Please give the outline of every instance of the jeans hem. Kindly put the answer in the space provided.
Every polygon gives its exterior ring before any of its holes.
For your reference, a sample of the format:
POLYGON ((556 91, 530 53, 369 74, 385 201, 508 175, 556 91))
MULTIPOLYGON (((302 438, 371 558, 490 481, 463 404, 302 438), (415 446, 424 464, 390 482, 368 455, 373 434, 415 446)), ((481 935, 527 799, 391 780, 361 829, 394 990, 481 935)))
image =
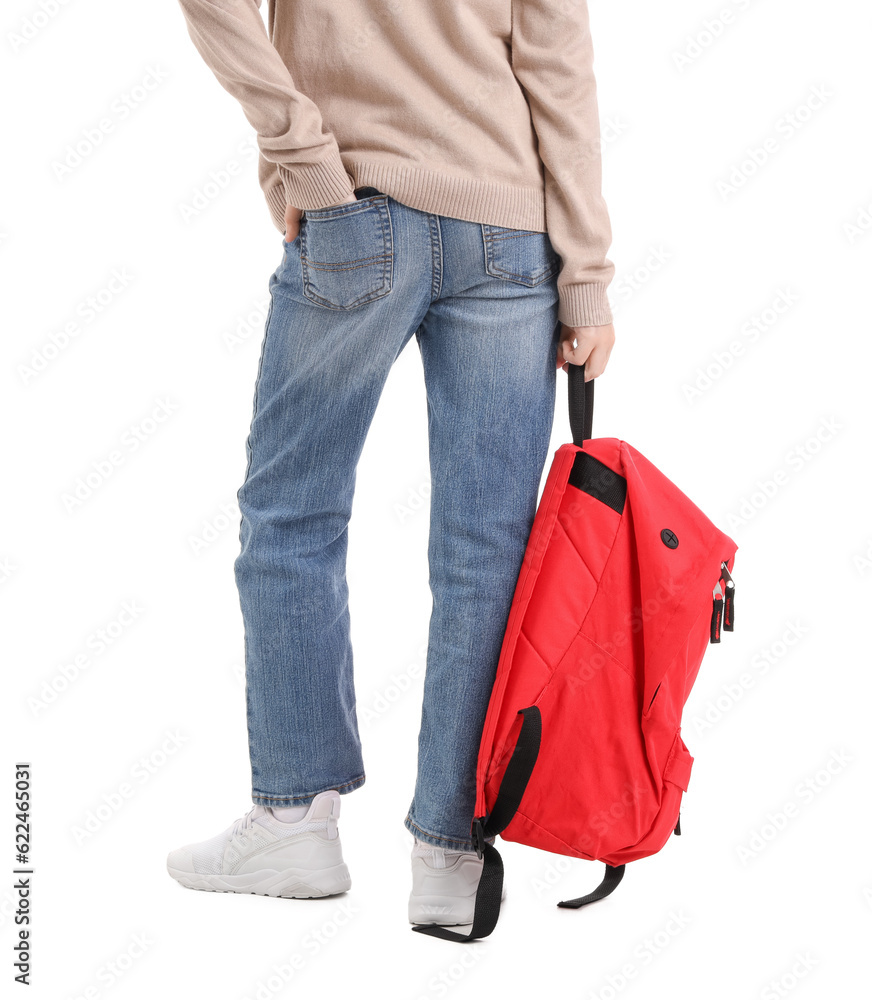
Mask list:
MULTIPOLYGON (((404 820, 405 827, 420 842, 450 850, 476 853, 470 837, 464 840, 438 835, 422 829, 411 819, 411 815, 407 814, 404 820)), ((486 842, 492 844, 495 838, 486 838, 486 842)))
POLYGON ((312 792, 281 796, 267 794, 256 790, 252 790, 252 803, 266 806, 284 807, 311 802, 316 795, 328 790, 337 790, 341 795, 346 794, 360 787, 365 781, 365 775, 362 774, 346 782, 329 785, 312 792))

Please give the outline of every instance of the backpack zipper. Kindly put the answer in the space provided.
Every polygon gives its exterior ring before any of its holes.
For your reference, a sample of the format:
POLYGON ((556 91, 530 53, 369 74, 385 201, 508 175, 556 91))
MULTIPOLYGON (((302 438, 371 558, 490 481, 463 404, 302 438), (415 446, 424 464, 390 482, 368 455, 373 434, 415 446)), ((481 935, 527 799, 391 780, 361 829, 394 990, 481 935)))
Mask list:
POLYGON ((710 628, 710 643, 718 643, 721 641, 721 626, 722 620, 723 598, 721 590, 720 578, 713 589, 713 599, 712 614, 710 628))
POLYGON ((721 642, 721 629, 728 631, 734 631, 734 616, 735 584, 726 563, 722 561, 720 575, 713 591, 712 614, 710 628, 710 643, 717 643, 721 642))
POLYGON ((725 590, 723 604, 723 628, 727 631, 734 631, 734 614, 735 584, 725 562, 721 562, 721 578, 725 583, 725 590))

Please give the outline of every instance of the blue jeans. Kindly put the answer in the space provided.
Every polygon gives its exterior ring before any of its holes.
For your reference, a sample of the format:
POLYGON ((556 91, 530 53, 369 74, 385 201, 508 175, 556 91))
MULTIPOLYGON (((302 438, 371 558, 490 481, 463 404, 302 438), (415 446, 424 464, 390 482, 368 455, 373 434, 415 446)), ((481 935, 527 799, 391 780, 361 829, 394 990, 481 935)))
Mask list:
POLYGON ((358 460, 389 370, 413 334, 420 350, 426 384, 431 485, 428 554, 432 598, 415 789, 404 824, 420 841, 457 850, 471 850, 477 753, 507 619, 532 522, 553 423, 559 326, 556 280, 560 261, 547 235, 460 220, 414 209, 373 188, 359 188, 357 202, 304 212, 297 237, 283 244, 282 260, 269 280, 270 302, 255 390, 244 483, 238 491, 241 549, 234 566, 244 623, 247 716, 254 803, 277 806, 304 803, 326 788, 348 793, 365 783, 353 678, 346 568, 347 535, 358 460))

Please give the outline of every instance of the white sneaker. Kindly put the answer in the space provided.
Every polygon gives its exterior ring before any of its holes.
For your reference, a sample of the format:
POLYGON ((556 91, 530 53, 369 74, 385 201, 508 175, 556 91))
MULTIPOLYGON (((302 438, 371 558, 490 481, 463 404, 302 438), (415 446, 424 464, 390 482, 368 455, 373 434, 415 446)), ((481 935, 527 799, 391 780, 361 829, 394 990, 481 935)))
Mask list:
POLYGON ((214 891, 249 893, 271 896, 306 898, 329 896, 348 890, 352 882, 343 859, 337 824, 340 808, 340 793, 330 789, 315 796, 306 815, 295 823, 280 822, 269 808, 257 805, 220 835, 203 842, 189 845, 170 852, 167 858, 167 871, 184 887, 214 891))
MULTIPOLYGON (((413 924, 433 924, 448 925, 471 924, 473 920, 476 893, 484 861, 474 853, 454 851, 419 842, 416 837, 412 851, 412 876, 413 886, 409 899, 409 922, 413 924)), ((506 897, 505 883, 502 888, 501 901, 506 897)))

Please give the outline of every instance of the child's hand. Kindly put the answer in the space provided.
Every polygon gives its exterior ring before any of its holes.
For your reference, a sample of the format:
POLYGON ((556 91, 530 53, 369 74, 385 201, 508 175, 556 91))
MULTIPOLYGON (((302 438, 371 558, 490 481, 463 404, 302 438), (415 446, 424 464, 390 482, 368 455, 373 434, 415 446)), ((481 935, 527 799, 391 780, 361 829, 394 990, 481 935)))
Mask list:
POLYGON ((597 377, 604 371, 615 340, 614 324, 597 326, 577 327, 561 326, 561 337, 557 352, 556 367, 563 369, 569 363, 578 365, 585 364, 585 382, 597 377), (573 347, 573 341, 577 341, 577 346, 573 347))
MULTIPOLYGON (((293 242, 296 238, 298 234, 302 210, 293 206, 288 204, 286 208, 285 217, 285 238, 286 242, 293 242)), ((356 195, 352 194, 338 204, 344 204, 357 201, 356 195)))

